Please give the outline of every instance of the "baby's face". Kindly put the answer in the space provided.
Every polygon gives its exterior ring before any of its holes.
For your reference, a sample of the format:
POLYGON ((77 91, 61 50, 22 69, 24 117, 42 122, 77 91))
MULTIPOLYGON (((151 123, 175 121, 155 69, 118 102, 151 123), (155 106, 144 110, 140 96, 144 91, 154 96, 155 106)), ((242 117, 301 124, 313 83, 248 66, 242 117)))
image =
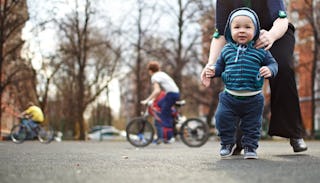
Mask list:
POLYGON ((255 30, 255 26, 252 20, 247 16, 237 16, 232 20, 231 25, 231 33, 232 39, 236 42, 240 44, 246 44, 252 40, 254 36, 255 30))

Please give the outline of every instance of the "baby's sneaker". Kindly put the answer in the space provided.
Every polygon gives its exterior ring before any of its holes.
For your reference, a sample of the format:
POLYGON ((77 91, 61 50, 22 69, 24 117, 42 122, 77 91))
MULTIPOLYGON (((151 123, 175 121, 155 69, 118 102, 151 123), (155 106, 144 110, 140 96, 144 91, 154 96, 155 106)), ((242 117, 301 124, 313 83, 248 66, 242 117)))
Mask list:
POLYGON ((244 159, 258 159, 258 157, 255 149, 254 149, 250 147, 244 147, 244 159))
POLYGON ((233 153, 236 147, 236 144, 229 144, 225 145, 222 145, 220 150, 220 154, 221 158, 225 158, 231 156, 233 153))

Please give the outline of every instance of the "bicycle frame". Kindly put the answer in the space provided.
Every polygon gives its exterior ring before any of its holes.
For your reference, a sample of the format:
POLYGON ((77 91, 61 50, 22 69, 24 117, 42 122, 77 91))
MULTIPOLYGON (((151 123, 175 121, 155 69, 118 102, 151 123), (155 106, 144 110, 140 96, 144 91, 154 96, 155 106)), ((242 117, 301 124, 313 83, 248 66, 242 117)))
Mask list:
MULTIPOLYGON (((156 109, 157 108, 153 106, 153 103, 149 102, 151 103, 147 103, 147 107, 145 111, 142 113, 142 117, 147 118, 149 116, 151 116, 156 120, 160 122, 161 122, 161 120, 160 115, 159 117, 161 111, 156 109)), ((180 100, 175 103, 175 104, 172 108, 172 115, 175 123, 176 122, 181 121, 178 118, 182 116, 180 111, 180 107, 181 107, 186 104, 184 100, 180 100)))

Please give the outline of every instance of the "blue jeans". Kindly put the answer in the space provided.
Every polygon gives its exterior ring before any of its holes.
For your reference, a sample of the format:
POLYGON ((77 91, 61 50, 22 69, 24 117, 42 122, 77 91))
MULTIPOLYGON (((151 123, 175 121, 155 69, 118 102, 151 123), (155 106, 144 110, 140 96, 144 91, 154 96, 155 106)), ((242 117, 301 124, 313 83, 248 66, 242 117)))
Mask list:
POLYGON ((219 101, 216 112, 215 116, 216 120, 216 126, 219 133, 218 134, 221 139, 221 145, 235 144, 235 134, 238 120, 241 120, 240 127, 243 132, 242 143, 242 147, 250 147, 254 149, 258 149, 258 143, 260 136, 260 131, 262 123, 262 115, 264 104, 264 97, 261 93, 257 95, 239 99, 224 91, 219 94, 219 101))
POLYGON ((30 119, 22 119, 22 124, 25 125, 30 133, 31 137, 29 138, 32 138, 36 136, 36 135, 33 129, 36 129, 34 128, 38 127, 39 123, 36 122, 30 119))
POLYGON ((172 113, 172 107, 175 103, 180 98, 180 94, 178 93, 168 92, 158 103, 158 105, 161 109, 160 117, 162 121, 162 138, 165 140, 170 140, 174 135, 173 131, 174 125, 174 121, 172 113))
POLYGON ((162 121, 162 125, 165 127, 169 128, 173 128, 173 124, 172 107, 175 103, 180 98, 180 94, 178 93, 168 92, 158 103, 158 105, 161 109, 160 117, 162 121))

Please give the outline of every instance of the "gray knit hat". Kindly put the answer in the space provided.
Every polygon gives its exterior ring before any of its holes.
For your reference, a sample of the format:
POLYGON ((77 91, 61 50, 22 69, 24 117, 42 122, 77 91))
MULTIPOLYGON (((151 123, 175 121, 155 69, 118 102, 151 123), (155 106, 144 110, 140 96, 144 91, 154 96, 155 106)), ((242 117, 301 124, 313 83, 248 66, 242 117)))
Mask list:
POLYGON ((240 8, 236 9, 230 13, 227 24, 226 23, 225 34, 226 39, 228 42, 233 41, 231 35, 230 25, 234 18, 238 16, 248 16, 253 22, 255 26, 255 35, 253 39, 254 41, 258 39, 259 38, 260 30, 260 23, 257 15, 252 9, 245 7, 240 8))

